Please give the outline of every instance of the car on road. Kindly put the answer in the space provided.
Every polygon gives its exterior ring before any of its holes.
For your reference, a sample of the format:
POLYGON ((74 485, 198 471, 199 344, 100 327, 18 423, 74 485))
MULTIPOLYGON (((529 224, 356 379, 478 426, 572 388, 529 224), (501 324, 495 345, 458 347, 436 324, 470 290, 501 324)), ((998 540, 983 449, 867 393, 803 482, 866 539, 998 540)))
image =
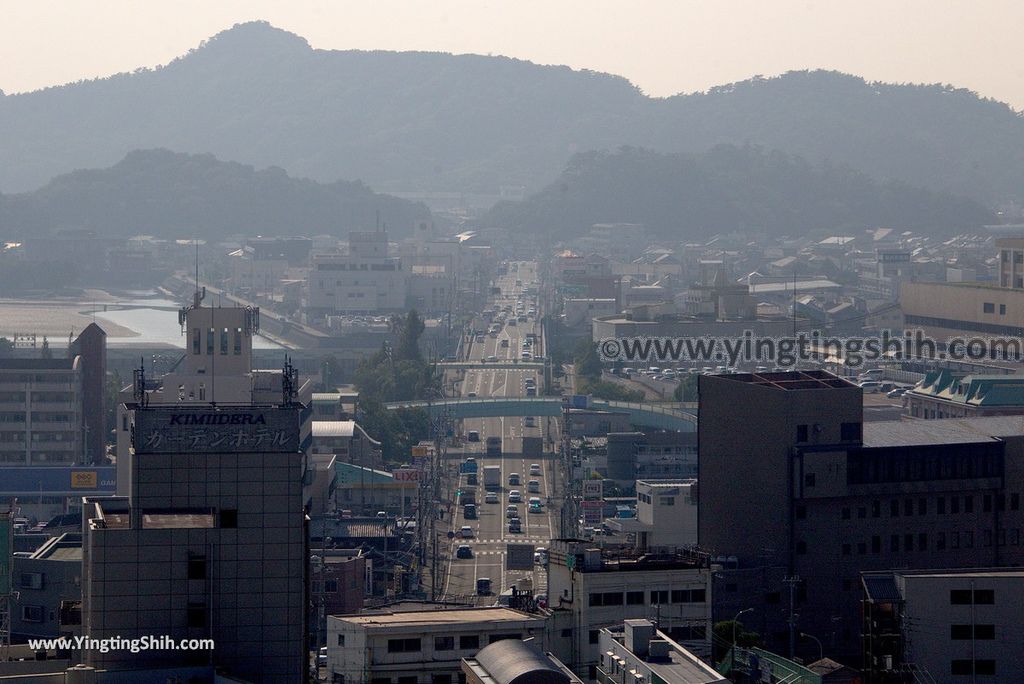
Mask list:
POLYGON ((531 503, 528 507, 528 514, 539 514, 543 513, 543 507, 538 502, 537 504, 531 503))
POLYGON ((477 519, 477 515, 476 504, 470 503, 465 505, 463 512, 464 518, 468 520, 472 520, 477 519))
POLYGON ((477 486, 478 482, 477 473, 468 473, 467 476, 467 486, 477 486))
POLYGON ((511 486, 519 486, 521 481, 520 480, 520 475, 517 473, 511 473, 508 478, 508 484, 511 486))
POLYGON ((491 363, 497 362, 498 360, 496 356, 494 355, 488 355, 484 360, 484 362, 491 363))
POLYGON ((514 505, 509 505, 506 509, 506 516, 509 518, 518 518, 519 516, 518 507, 514 505))
POLYGON ((467 442, 480 442, 480 435, 478 431, 473 430, 468 432, 467 437, 467 442))
POLYGON ((902 387, 898 387, 891 390, 886 394, 887 398, 899 398, 903 396, 909 389, 902 387))
POLYGON ((517 518, 511 518, 508 522, 508 531, 511 533, 520 533, 522 530, 521 521, 517 518))
POLYGON ((530 386, 526 387, 526 396, 528 397, 535 396, 537 395, 537 391, 535 386, 530 386))
POLYGON ((327 647, 321 647, 318 652, 317 659, 317 663, 318 667, 326 667, 328 658, 327 653, 327 647))
POLYGON ((876 381, 864 381, 859 384, 859 387, 866 393, 877 393, 882 391, 883 383, 876 381))
POLYGON ((470 398, 475 398, 477 397, 477 393, 475 391, 471 391, 467 393, 467 397, 470 398))
POLYGON ((526 416, 524 419, 524 427, 536 427, 536 422, 534 416, 526 416))
POLYGON ((536 463, 532 463, 529 468, 529 474, 532 476, 540 476, 542 473, 540 464, 536 463))
POLYGON ((528 493, 540 493, 540 484, 538 480, 533 479, 528 481, 527 488, 528 493))
POLYGON ((476 591, 478 595, 487 595, 491 593, 491 585, 492 587, 491 579, 486 577, 482 577, 476 579, 476 591))
POLYGON ((501 340, 500 344, 501 348, 508 348, 509 346, 509 340, 510 339, 506 338, 501 340))
POLYGON ((470 526, 463 526, 460 528, 459 535, 460 537, 466 539, 470 538, 474 538, 474 532, 470 526))
POLYGON ((517 490, 510 490, 508 497, 508 501, 511 503, 521 503, 522 499, 521 493, 517 490))
POLYGON ((459 545, 456 552, 456 557, 460 559, 468 559, 473 557, 473 553, 472 548, 468 545, 459 545))
POLYGON ((490 504, 495 504, 499 503, 499 498, 497 492, 487 492, 484 499, 485 503, 490 504))
POLYGON ((525 360, 529 360, 532 358, 532 354, 528 351, 523 351, 521 355, 521 358, 525 360))

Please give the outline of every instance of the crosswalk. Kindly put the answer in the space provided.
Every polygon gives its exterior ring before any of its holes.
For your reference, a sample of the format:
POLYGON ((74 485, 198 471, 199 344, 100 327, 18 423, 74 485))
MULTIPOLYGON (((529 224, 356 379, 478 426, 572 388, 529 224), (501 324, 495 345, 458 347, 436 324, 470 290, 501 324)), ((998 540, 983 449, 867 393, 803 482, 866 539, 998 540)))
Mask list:
POLYGON ((523 544, 538 544, 545 545, 550 542, 550 538, 538 537, 518 537, 511 537, 504 539, 477 539, 469 540, 476 546, 487 544, 499 544, 503 545, 508 543, 523 544))

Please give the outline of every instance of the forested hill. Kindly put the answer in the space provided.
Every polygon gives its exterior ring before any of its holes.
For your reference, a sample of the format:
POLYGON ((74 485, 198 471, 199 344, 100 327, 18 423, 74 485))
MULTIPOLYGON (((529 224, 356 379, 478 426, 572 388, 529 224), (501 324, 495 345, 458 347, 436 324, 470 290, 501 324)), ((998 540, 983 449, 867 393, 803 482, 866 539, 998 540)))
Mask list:
POLYGON ((915 229, 939 233, 975 228, 994 220, 991 212, 971 200, 933 192, 896 182, 879 183, 859 172, 829 164, 813 165, 798 157, 757 148, 720 145, 701 155, 661 154, 637 148, 626 148, 614 153, 586 153, 575 156, 557 181, 522 202, 497 204, 481 221, 482 226, 571 237, 584 233, 595 223, 629 222, 645 224, 652 234, 682 240, 705 238, 716 233, 747 229, 789 236, 824 230, 839 232, 884 226, 902 230, 915 229))
POLYGON ((357 177, 380 191, 427 190, 496 192, 500 185, 523 185, 533 192, 554 179, 573 153, 631 145, 667 152, 703 152, 720 143, 753 144, 857 169, 880 180, 897 179, 917 186, 963 194, 989 204, 1010 198, 1024 200, 1024 119, 1007 106, 952 87, 876 84, 835 72, 796 72, 769 79, 757 78, 701 93, 650 99, 622 77, 497 57, 446 54, 313 50, 304 39, 260 22, 228 29, 164 67, 0 98, 0 192, 17 192, 40 187, 56 175, 76 169, 109 166, 133 149, 165 148, 181 152, 204 153, 261 167, 278 165, 292 174, 326 182, 357 177))
POLYGON ((387 224, 398 238, 410 231, 417 221, 430 221, 430 212, 424 205, 373 192, 360 182, 337 182, 326 184, 291 177, 278 167, 261 170, 237 163, 219 161, 211 155, 190 155, 160 150, 134 151, 110 168, 78 171, 58 177, 41 189, 28 193, 0 195, 0 239, 48 234, 63 229, 91 229, 103 236, 126 236, 146 234, 172 238, 187 236, 219 237, 232 234, 258 235, 319 234, 347 235, 348 231, 373 229, 379 221, 387 224))

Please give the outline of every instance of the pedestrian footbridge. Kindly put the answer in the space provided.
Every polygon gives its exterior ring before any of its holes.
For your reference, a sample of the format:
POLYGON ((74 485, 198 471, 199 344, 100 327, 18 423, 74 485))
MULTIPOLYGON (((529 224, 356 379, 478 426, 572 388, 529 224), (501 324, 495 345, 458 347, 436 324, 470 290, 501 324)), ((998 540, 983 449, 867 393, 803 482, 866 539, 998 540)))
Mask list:
MULTIPOLYGON (((387 408, 393 410, 404 408, 420 408, 427 411, 432 418, 444 415, 457 419, 526 416, 562 416, 563 397, 514 397, 470 398, 460 397, 427 401, 394 402, 387 404, 387 408)), ((696 430, 696 408, 691 404, 610 401, 590 398, 587 410, 625 412, 629 414, 631 424, 641 427, 691 432, 696 430)))

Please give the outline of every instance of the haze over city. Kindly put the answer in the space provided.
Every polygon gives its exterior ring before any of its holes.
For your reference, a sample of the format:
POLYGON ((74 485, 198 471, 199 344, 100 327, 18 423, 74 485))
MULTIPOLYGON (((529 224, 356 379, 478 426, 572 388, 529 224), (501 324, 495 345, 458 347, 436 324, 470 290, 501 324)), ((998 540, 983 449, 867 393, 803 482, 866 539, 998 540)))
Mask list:
POLYGON ((1024 681, 1024 508, 1024 65, 1017 53, 1024 11, 1017 3, 661 2, 69 2, 0 4, 0 390, 0 681, 21 684, 751 684, 1019 684, 1024 681))

